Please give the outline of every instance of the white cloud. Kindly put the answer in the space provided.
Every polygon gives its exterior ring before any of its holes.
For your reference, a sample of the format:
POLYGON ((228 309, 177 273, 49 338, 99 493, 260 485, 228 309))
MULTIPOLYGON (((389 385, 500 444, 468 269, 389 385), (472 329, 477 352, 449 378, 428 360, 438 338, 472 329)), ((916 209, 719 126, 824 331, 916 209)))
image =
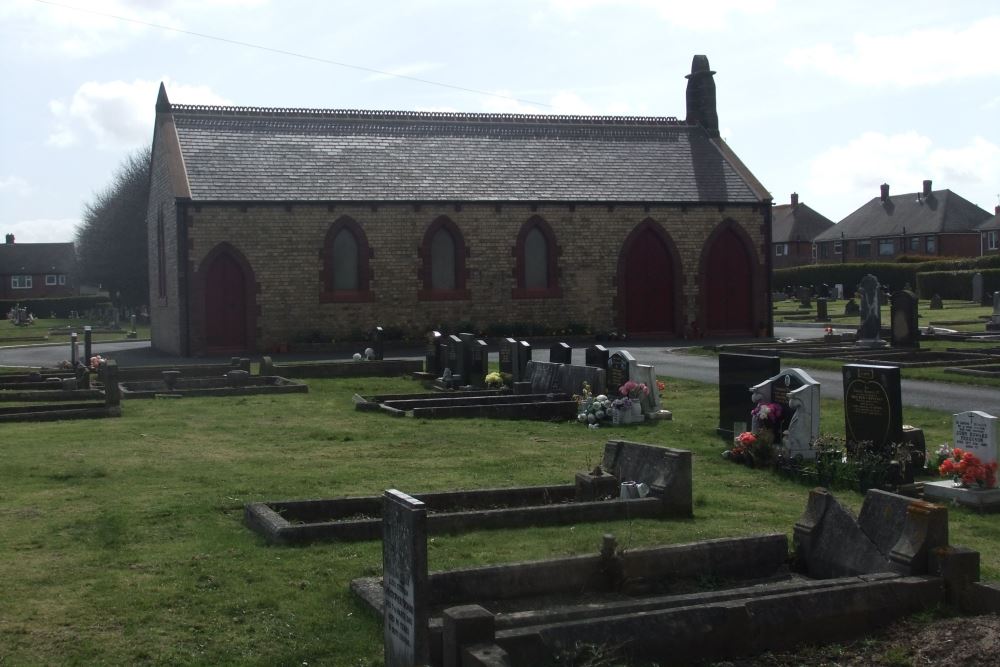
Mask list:
POLYGON ((70 242, 74 240, 76 231, 76 226, 80 223, 80 219, 70 218, 63 219, 44 219, 24 220, 2 223, 2 230, 4 234, 10 233, 14 234, 17 243, 43 243, 70 242))
MULTIPOLYGON (((159 81, 136 80, 130 83, 122 81, 86 82, 77 89, 69 100, 54 100, 50 102, 50 109, 56 122, 48 140, 49 144, 58 147, 66 147, 79 142, 82 136, 92 137, 99 148, 113 150, 132 147, 150 140, 159 81)), ((175 83, 163 77, 171 101, 189 104, 231 104, 206 86, 194 86, 175 83)))
POLYGON ((19 196, 29 196, 34 190, 26 180, 17 176, 8 176, 4 177, 0 176, 0 193, 8 193, 19 196))
POLYGON ((996 38, 1000 30, 1000 16, 983 18, 962 29, 939 29, 914 31, 906 34, 873 36, 865 33, 856 34, 850 47, 841 49, 827 42, 791 51, 785 59, 786 64, 797 70, 817 70, 835 78, 862 85, 893 85, 903 87, 942 83, 942 81, 1000 75, 1000 41, 996 38))
POLYGON ((570 16, 599 7, 622 8, 638 8, 654 12, 662 20, 679 28, 709 31, 722 30, 728 27, 728 17, 733 14, 763 14, 773 12, 776 7, 776 0, 701 0, 697 3, 686 0, 550 0, 553 6, 563 14, 570 16))
POLYGON ((971 139, 968 144, 958 147, 934 147, 932 139, 914 132, 888 135, 869 131, 843 145, 829 148, 811 161, 808 190, 819 198, 830 198, 855 203, 856 207, 878 195, 881 183, 890 183, 892 194, 920 191, 924 179, 934 180, 934 189, 948 189, 975 202, 1000 180, 1000 146, 978 136, 971 139))

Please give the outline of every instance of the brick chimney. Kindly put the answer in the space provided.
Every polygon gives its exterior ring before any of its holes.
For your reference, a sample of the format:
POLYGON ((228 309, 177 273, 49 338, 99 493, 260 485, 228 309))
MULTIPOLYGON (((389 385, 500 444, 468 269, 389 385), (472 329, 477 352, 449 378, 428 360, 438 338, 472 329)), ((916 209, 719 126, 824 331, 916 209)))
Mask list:
POLYGON ((714 79, 715 71, 710 70, 708 59, 706 55, 694 55, 692 63, 691 74, 685 76, 688 80, 686 91, 687 123, 700 125, 706 129, 709 135, 715 137, 719 137, 719 123, 716 102, 716 90, 714 79))
POLYGON ((880 186, 881 194, 881 201, 886 202, 889 197, 889 191, 890 187, 889 184, 884 183, 880 186))
POLYGON ((932 181, 928 179, 923 181, 923 196, 925 199, 930 197, 932 192, 932 181))
POLYGON ((15 243, 15 238, 14 234, 8 233, 5 237, 5 244, 12 245, 15 243))
POLYGON ((792 193, 790 198, 791 204, 793 208, 798 206, 799 201, 799 197, 797 193, 792 193))

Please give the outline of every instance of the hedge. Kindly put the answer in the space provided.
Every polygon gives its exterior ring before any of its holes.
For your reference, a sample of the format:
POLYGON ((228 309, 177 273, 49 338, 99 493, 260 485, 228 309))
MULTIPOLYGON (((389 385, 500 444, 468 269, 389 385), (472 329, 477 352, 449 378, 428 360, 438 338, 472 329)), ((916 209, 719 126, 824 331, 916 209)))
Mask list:
POLYGON ((990 295, 994 292, 1000 290, 1000 269, 985 269, 981 270, 951 271, 936 271, 926 272, 918 274, 917 287, 919 298, 930 298, 937 293, 941 298, 971 301, 973 297, 972 282, 973 277, 977 272, 983 276, 983 295, 990 295))
POLYGON ((786 286, 831 284, 843 284, 846 293, 851 295, 866 274, 876 275, 881 285, 888 285, 893 289, 901 289, 906 283, 915 286, 917 273, 927 264, 909 263, 866 262, 862 263, 823 264, 778 269, 773 272, 772 289, 782 291, 786 286))
POLYGON ((70 297, 32 298, 18 299, 0 299, 0 312, 5 314, 15 307, 22 307, 26 309, 37 317, 48 318, 53 312, 57 318, 68 318, 71 310, 81 313, 91 309, 112 307, 112 304, 108 296, 72 296, 70 297))

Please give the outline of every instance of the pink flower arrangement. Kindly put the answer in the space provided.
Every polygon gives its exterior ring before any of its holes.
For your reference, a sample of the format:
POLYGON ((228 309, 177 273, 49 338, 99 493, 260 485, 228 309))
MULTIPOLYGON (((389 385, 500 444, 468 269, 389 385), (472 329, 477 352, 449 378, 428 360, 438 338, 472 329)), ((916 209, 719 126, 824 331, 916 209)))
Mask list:
POLYGON ((773 424, 778 423, 782 413, 782 406, 774 402, 768 403, 759 403, 752 411, 752 415, 762 422, 773 424))
POLYGON ((637 382, 630 380, 620 386, 619 393, 623 396, 635 400, 648 395, 650 390, 646 384, 637 382))
POLYGON ((107 360, 99 355, 95 355, 90 358, 89 363, 89 367, 93 370, 97 370, 100 366, 100 364, 107 360))

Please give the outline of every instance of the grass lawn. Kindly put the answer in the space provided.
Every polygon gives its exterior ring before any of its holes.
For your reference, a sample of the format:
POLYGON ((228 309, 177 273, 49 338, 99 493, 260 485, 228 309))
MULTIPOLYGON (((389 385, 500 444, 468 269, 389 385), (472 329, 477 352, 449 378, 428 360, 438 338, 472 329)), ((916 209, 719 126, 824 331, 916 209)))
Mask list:
MULTIPOLYGON (((992 315, 992 306, 979 306, 967 301, 943 300, 943 310, 929 310, 929 300, 921 300, 918 309, 918 322, 921 328, 931 325, 962 331, 984 331, 985 317, 992 315), (949 322, 962 322, 958 324, 944 324, 949 322)), ((816 313, 816 302, 814 298, 810 309, 800 309, 798 300, 776 301, 773 310, 775 324, 782 323, 791 324, 814 321, 816 313)), ((828 305, 828 314, 831 318, 831 324, 836 327, 858 327, 859 315, 844 315, 845 300, 829 300, 828 305)), ((885 324, 890 322, 890 307, 886 305, 881 307, 881 321, 885 324)))
MULTIPOLYGON (((589 429, 575 423, 512 422, 465 419, 431 422, 353 411, 352 393, 417 391, 416 383, 401 379, 309 380, 309 395, 138 401, 125 402, 122 419, 41 424, 5 424, 0 478, 0 664, 381 665, 381 623, 348 594, 350 579, 380 572, 381 543, 320 544, 297 548, 268 546, 242 525, 242 506, 247 501, 377 494, 391 486, 408 492, 572 482, 574 472, 597 464, 607 438, 624 438, 690 449, 694 452, 694 520, 639 520, 434 536, 428 544, 431 570, 598 551, 602 533, 613 532, 625 547, 778 531, 789 534, 805 505, 808 488, 721 459, 724 443, 715 436, 718 396, 715 386, 664 378, 668 386, 664 399, 675 421, 632 427, 589 429)), ((980 550, 985 578, 1000 579, 1000 520, 957 509, 951 511, 951 542, 980 550)), ((951 414, 908 408, 906 421, 924 427, 929 448, 951 437, 951 414)), ((823 403, 823 432, 843 433, 843 416, 839 401, 823 403)), ((841 490, 838 495, 857 511, 862 496, 841 490)))
MULTIPOLYGON (((0 321, 0 345, 38 344, 51 343, 65 343, 68 350, 69 340, 69 333, 63 334, 49 334, 50 329, 64 329, 68 327, 67 331, 76 331, 79 335, 79 340, 82 345, 84 326, 90 323, 80 319, 48 319, 40 318, 35 320, 34 324, 20 327, 7 320, 0 321)), ((94 333, 91 339, 95 342, 119 341, 125 339, 130 324, 125 320, 121 325, 121 331, 114 333, 94 333)), ((136 328, 139 339, 148 339, 150 335, 150 328, 148 324, 144 325, 139 324, 136 328)))

